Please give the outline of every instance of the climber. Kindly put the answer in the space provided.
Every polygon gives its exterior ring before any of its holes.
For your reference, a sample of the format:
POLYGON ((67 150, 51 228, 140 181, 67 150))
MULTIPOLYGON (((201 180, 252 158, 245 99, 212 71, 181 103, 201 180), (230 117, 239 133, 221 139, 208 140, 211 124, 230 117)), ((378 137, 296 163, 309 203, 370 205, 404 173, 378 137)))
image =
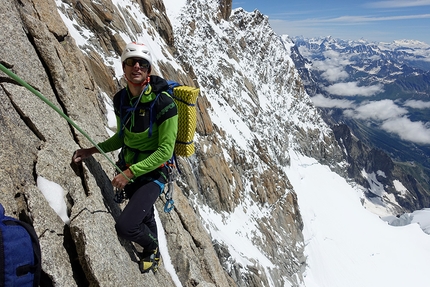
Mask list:
MULTIPOLYGON (((117 131, 112 137, 97 145, 105 152, 113 151, 121 148, 118 164, 123 172, 116 175, 112 180, 113 187, 124 191, 129 200, 116 222, 115 226, 119 236, 139 244, 144 249, 139 266, 142 273, 150 271, 157 272, 160 258, 156 223, 154 215, 154 204, 167 181, 167 168, 165 164, 172 157, 178 128, 178 118, 176 105, 171 97, 164 93, 168 86, 167 82, 162 78, 154 75, 150 75, 152 66, 152 57, 146 45, 132 42, 126 45, 121 57, 123 72, 127 83, 127 87, 116 93, 113 99, 115 113, 117 120, 117 131)), ((76 150, 72 160, 77 163, 95 153, 99 152, 96 147, 76 150)))

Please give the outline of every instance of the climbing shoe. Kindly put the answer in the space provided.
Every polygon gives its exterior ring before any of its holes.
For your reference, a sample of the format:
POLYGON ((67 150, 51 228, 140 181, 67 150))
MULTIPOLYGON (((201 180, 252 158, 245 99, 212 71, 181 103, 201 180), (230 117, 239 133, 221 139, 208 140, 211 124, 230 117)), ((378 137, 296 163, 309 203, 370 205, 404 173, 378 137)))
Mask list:
POLYGON ((146 273, 150 271, 151 269, 155 274, 158 270, 158 268, 161 262, 160 252, 159 251, 157 247, 153 252, 146 256, 142 258, 139 264, 139 268, 141 272, 142 273, 146 273))

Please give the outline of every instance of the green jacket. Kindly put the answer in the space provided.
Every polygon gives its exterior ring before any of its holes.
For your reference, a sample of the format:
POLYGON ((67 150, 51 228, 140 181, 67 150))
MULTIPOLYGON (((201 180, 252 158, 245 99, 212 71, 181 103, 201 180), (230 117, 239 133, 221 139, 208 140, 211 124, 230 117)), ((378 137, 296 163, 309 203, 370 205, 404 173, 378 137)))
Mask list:
POLYGON ((136 177, 146 174, 158 168, 172 157, 174 150, 178 127, 178 117, 176 104, 167 92, 161 92, 167 90, 168 86, 167 82, 163 79, 157 76, 150 76, 150 83, 144 92, 140 101, 134 111, 128 113, 127 109, 134 107, 138 97, 131 97, 126 87, 114 95, 113 101, 115 114, 117 121, 117 132, 110 138, 98 145, 104 152, 108 152, 123 148, 120 155, 136 177))

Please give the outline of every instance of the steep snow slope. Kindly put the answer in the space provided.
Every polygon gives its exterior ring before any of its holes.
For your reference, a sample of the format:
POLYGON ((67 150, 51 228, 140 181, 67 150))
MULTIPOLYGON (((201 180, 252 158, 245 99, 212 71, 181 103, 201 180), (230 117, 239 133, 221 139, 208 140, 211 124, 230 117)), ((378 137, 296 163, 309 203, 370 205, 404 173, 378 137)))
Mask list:
MULTIPOLYGON (((350 186, 344 179, 330 171, 327 167, 320 165, 313 159, 296 154, 291 156, 292 160, 287 173, 298 195, 300 208, 304 223, 304 233, 308 268, 305 277, 305 287, 367 287, 382 286, 399 287, 406 286, 423 287, 428 286, 427 263, 430 252, 430 236, 424 233, 417 223, 400 227, 390 226, 373 213, 363 208, 361 201, 362 195, 359 188, 350 186)), ((430 212, 424 216, 430 219, 430 212)))

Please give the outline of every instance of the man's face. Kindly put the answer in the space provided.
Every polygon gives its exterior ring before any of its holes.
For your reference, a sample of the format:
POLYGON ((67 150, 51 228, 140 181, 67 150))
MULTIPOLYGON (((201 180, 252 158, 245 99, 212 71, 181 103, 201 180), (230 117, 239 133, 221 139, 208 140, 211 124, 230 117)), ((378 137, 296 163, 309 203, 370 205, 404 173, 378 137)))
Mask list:
POLYGON ((128 58, 124 61, 125 65, 123 66, 124 72, 129 80, 135 83, 140 83, 144 81, 147 77, 148 75, 149 66, 150 66, 148 61, 142 58, 128 58))

